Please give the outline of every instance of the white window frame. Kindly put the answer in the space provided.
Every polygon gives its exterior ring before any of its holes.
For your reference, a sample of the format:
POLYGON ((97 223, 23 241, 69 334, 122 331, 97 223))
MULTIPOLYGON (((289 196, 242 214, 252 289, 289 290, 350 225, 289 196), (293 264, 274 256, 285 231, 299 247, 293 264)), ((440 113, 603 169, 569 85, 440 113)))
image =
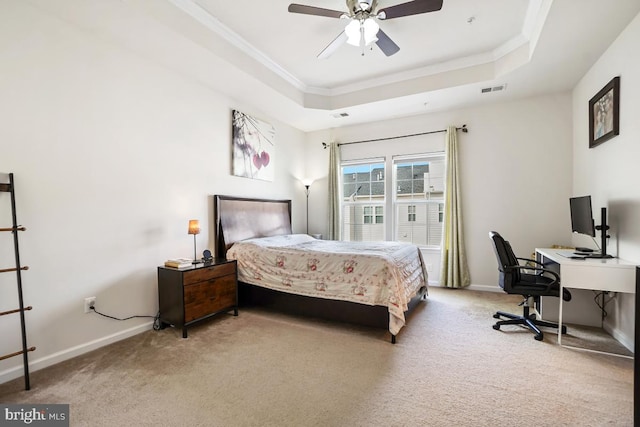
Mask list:
MULTIPOLYGON (((445 152, 434 152, 432 153, 424 153, 411 155, 393 156, 391 162, 392 166, 393 194, 389 194, 392 201, 393 222, 392 229, 393 239, 397 241, 407 241, 400 238, 400 223, 405 218, 410 225, 415 226, 416 213, 412 222, 409 207, 414 207, 414 212, 418 210, 417 206, 424 205, 422 206, 437 205, 437 219, 439 224, 443 225, 444 209, 444 170, 445 152), (403 198, 398 196, 399 181, 397 175, 397 164, 420 162, 422 161, 429 162, 438 161, 442 161, 442 184, 438 186, 437 191, 433 191, 433 185, 430 191, 425 191, 423 197, 411 197, 403 198), (406 206, 409 215, 400 215, 400 208, 406 206)), ((437 244, 420 244, 416 243, 419 247, 427 249, 441 249, 441 241, 437 244)), ((429 231, 427 231, 426 238, 429 239, 429 231)), ((425 223, 425 227, 429 228, 429 223, 425 223)))
MULTIPOLYGON (((349 195, 341 194, 341 211, 343 212, 349 207, 356 209, 362 209, 362 224, 348 224, 349 226, 368 225, 381 225, 382 233, 382 240, 386 240, 387 236, 386 227, 384 223, 384 217, 388 217, 386 210, 387 196, 387 167, 386 160, 383 156, 382 158, 373 158, 345 161, 341 162, 341 177, 345 176, 343 172, 345 167, 354 166, 380 164, 383 168, 382 176, 377 177, 377 179, 373 179, 368 183, 382 182, 384 193, 382 197, 374 198, 369 193, 369 198, 361 194, 354 196, 352 200, 345 200, 349 195), (365 217, 364 210, 368 207, 372 207, 372 213, 368 215, 371 219, 372 223, 365 223, 365 217), (377 222, 379 217, 382 222, 377 222)), ((345 229, 347 225, 344 217, 341 222, 341 234, 343 240, 351 240, 351 236, 345 229)), ((344 193, 345 183, 341 181, 341 191, 344 193)))

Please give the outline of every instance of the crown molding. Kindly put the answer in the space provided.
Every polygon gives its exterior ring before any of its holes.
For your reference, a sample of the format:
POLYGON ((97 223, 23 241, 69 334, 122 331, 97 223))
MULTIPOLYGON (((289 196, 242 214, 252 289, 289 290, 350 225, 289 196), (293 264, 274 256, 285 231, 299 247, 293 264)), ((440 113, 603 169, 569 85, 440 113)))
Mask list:
POLYGON ((255 47, 204 9, 193 0, 168 0, 168 1, 218 35, 245 54, 270 70, 296 89, 305 94, 326 97, 339 96, 358 91, 366 90, 390 84, 455 71, 498 61, 521 48, 528 43, 530 49, 529 56, 530 58, 551 6, 554 0, 530 0, 527 10, 521 33, 507 41, 493 50, 456 59, 396 73, 385 76, 347 84, 330 88, 309 86, 255 47))
POLYGON ((216 18, 192 0, 167 0, 171 3, 195 19, 209 29, 213 31, 231 44, 250 57, 257 61, 282 78, 297 89, 306 92, 308 89, 307 85, 274 61, 216 18))

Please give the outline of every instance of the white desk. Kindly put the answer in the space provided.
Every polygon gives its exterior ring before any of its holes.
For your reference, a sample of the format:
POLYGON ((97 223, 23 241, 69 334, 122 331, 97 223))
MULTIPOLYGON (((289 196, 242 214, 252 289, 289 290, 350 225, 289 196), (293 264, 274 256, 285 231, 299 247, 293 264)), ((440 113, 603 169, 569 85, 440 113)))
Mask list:
MULTIPOLYGON (((538 261, 547 264, 551 262, 558 264, 560 269, 560 282, 561 286, 560 295, 562 295, 562 288, 571 288, 618 292, 636 294, 636 264, 617 258, 602 259, 590 258, 581 260, 568 258, 575 251, 556 249, 537 249, 536 254, 538 261)), ((562 345, 563 298, 559 298, 558 343, 562 345)))

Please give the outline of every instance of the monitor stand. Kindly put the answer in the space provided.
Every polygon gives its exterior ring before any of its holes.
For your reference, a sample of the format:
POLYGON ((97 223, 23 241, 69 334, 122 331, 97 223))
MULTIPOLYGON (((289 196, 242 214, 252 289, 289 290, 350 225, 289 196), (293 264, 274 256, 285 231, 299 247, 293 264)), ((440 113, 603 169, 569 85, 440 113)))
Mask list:
POLYGON ((607 254, 595 254, 591 253, 585 255, 585 258, 604 259, 608 259, 615 258, 611 255, 607 254))
POLYGON ((575 248, 577 252, 588 253, 592 253, 594 250, 590 248, 584 247, 577 247, 575 248))
POLYGON ((610 227, 607 224, 607 211, 605 207, 601 207, 601 224, 595 227, 595 229, 600 231, 601 235, 601 254, 595 254, 587 256, 590 258, 612 258, 612 256, 608 255, 606 250, 607 246, 607 238, 609 238, 608 231, 610 227))

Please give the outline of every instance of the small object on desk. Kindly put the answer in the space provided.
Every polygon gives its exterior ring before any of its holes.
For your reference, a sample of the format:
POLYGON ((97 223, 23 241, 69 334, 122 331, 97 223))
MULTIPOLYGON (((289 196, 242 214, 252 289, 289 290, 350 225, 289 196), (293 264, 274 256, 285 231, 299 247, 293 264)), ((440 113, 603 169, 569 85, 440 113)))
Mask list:
POLYGON ((584 247, 575 247, 576 251, 579 252, 589 253, 594 251, 593 249, 584 247))
POLYGON ((584 256, 574 255, 569 257, 571 259, 584 260, 587 258, 584 256))

